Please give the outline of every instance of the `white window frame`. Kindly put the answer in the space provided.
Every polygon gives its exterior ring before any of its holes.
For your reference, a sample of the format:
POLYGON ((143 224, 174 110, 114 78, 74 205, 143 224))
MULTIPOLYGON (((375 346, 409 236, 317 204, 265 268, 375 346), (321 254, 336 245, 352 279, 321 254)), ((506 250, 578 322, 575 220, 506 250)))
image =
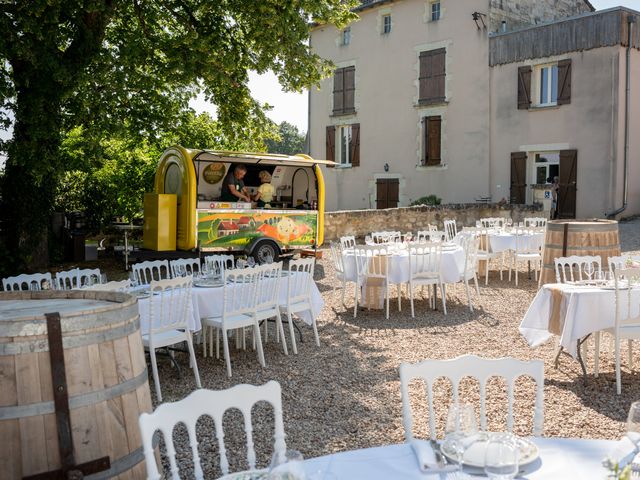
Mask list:
POLYGON ((347 27, 342 30, 341 35, 341 45, 344 46, 350 45, 351 41, 351 27, 347 27))
POLYGON ((381 34, 383 35, 387 35, 391 33, 392 27, 392 19, 391 14, 386 14, 382 15, 382 29, 381 34))
POLYGON ((533 203, 534 199, 533 189, 528 186, 537 184, 537 168, 541 166, 546 166, 545 184, 549 174, 550 169, 549 166, 554 165, 558 165, 559 170, 559 162, 560 150, 552 150, 536 150, 528 152, 528 160, 527 162, 529 166, 528 171, 529 171, 529 175, 527 179, 527 203, 529 204, 533 203), (536 162, 538 156, 547 158, 552 161, 542 162, 536 162))
POLYGON ((555 106, 557 105, 558 88, 558 62, 544 64, 535 66, 535 73, 536 85, 535 83, 536 92, 535 97, 536 101, 535 105, 540 107, 555 106), (542 92, 543 82, 542 78, 544 69, 548 71, 546 80, 547 98, 542 98, 542 92), (554 87, 553 71, 555 68, 555 89, 556 97, 554 101, 552 95, 554 87))
POLYGON ((441 10, 441 1, 439 0, 431 0, 429 4, 429 18, 431 22, 439 21, 441 18, 442 11, 441 10), (435 19, 434 16, 435 11, 434 9, 437 5, 437 16, 435 19))
POLYGON ((341 167, 349 167, 352 165, 350 156, 351 154, 351 143, 353 140, 352 131, 352 127, 350 124, 336 126, 335 151, 335 155, 336 163, 341 167), (345 154, 345 162, 342 161, 342 152, 343 154, 342 140, 343 132, 348 130, 349 134, 349 142, 348 142, 345 154))

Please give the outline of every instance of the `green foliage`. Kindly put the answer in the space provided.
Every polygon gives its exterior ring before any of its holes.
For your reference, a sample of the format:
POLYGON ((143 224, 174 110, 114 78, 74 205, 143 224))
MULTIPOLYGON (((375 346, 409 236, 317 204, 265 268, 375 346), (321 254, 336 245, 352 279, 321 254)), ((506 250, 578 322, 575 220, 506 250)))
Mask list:
POLYGON ((271 153, 286 154, 292 155, 305 152, 305 135, 299 132, 297 127, 285 121, 284 121, 278 125, 278 128, 280 139, 269 139, 265 140, 267 151, 271 153))
POLYGON ((420 198, 411 203, 411 206, 424 205, 440 205, 441 203, 441 198, 440 198, 435 195, 429 195, 420 198))

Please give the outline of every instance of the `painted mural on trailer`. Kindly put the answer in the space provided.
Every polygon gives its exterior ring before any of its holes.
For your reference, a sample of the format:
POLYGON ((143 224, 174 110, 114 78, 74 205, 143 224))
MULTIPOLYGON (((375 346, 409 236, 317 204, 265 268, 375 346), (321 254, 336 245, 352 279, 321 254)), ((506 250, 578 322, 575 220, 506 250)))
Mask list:
POLYGON ((255 239, 267 237, 275 240, 285 247, 299 247, 314 246, 316 237, 317 219, 317 213, 299 212, 274 213, 262 211, 232 211, 228 212, 212 211, 198 211, 198 241, 201 248, 226 247, 244 247, 255 239))

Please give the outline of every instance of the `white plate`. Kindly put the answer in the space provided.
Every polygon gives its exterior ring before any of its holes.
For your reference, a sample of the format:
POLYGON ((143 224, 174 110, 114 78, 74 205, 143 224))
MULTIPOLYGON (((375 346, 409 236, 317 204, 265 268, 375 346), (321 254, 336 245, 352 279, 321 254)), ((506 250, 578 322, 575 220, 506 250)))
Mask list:
MULTIPOLYGON (((483 469, 486 445, 490 433, 485 432, 477 433, 478 439, 464 452, 463 465, 470 467, 483 469)), ((534 462, 539 456, 539 452, 537 446, 529 440, 525 438, 517 437, 518 442, 520 449, 519 466, 522 467, 534 462)), ((442 444, 441 449, 442 453, 450 460, 455 462, 455 453, 452 452, 445 439, 442 444)))
POLYGON ((268 477, 268 473, 265 468, 262 470, 256 470, 237 472, 228 474, 221 477, 216 480, 266 480, 268 477))
POLYGON ((224 285, 224 281, 220 280, 215 280, 217 281, 201 281, 195 282, 193 283, 194 287, 205 288, 212 288, 223 287, 224 285))

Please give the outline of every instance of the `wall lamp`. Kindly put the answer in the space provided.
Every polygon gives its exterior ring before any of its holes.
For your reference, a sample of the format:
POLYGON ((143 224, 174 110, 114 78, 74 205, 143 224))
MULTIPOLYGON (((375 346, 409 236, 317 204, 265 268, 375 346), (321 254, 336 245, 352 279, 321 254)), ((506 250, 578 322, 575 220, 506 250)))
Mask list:
POLYGON ((385 163, 383 169, 384 167, 384 171, 387 172, 389 171, 389 167, 388 163, 385 163))
POLYGON ((476 25, 478 30, 482 29, 486 29, 487 27, 485 23, 484 18, 486 18, 486 14, 485 14, 478 12, 472 12, 472 17, 476 25))

